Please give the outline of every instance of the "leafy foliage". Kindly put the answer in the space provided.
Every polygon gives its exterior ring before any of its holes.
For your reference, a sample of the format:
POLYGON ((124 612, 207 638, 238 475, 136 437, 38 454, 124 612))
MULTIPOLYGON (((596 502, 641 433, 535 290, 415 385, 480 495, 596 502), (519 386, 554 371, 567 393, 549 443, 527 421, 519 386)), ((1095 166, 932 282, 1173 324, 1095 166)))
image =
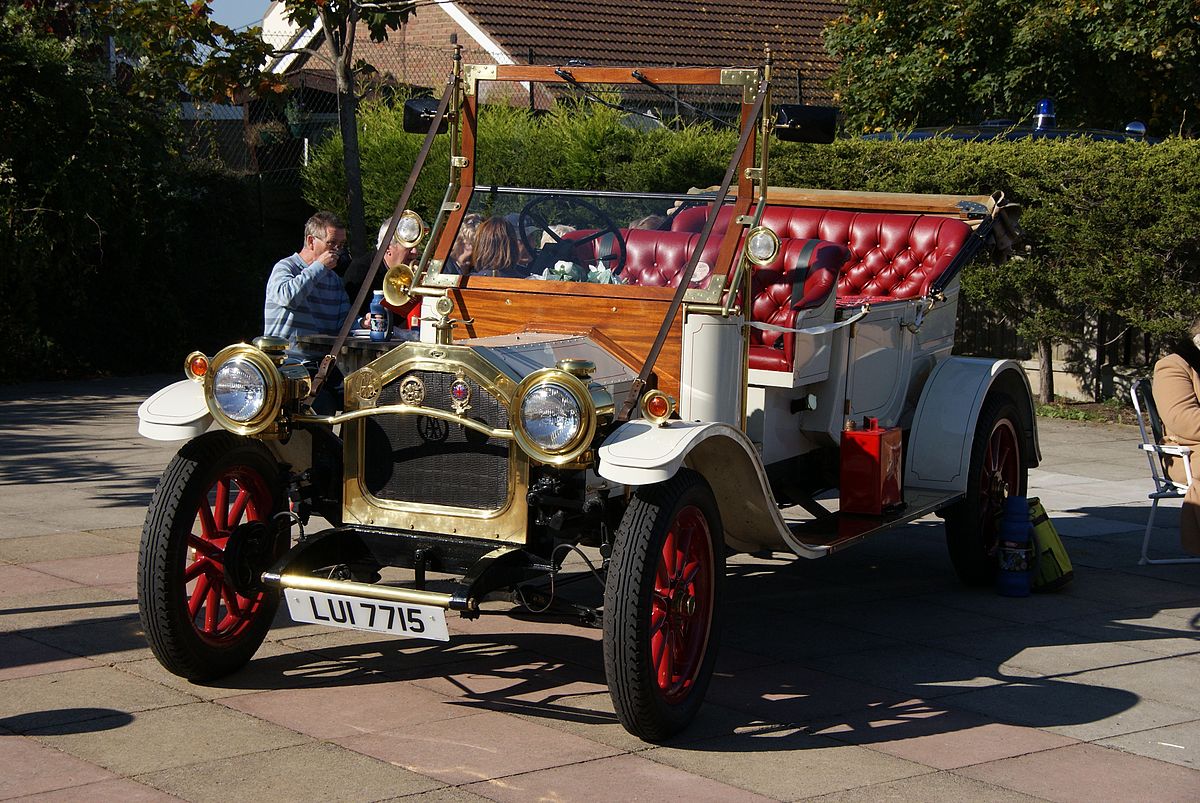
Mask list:
POLYGON ((845 13, 826 28, 826 47, 840 62, 832 84, 849 128, 858 132, 975 122, 988 117, 1022 118, 1030 114, 1038 97, 1056 97, 1060 125, 1119 128, 1132 119, 1146 120, 1152 132, 1163 134, 1195 128, 1200 112, 1200 22, 1194 0, 965 0, 950 4, 928 0, 849 0, 845 13))
POLYGON ((209 348, 260 333, 262 286, 271 263, 292 246, 265 238, 257 189, 210 167, 188 162, 176 152, 183 133, 176 109, 108 78, 104 56, 77 16, 65 18, 49 8, 7 8, 0 31, 0 211, 0 247, 7 256, 0 265, 0 381, 99 371, 175 370, 184 354, 196 347, 209 348))

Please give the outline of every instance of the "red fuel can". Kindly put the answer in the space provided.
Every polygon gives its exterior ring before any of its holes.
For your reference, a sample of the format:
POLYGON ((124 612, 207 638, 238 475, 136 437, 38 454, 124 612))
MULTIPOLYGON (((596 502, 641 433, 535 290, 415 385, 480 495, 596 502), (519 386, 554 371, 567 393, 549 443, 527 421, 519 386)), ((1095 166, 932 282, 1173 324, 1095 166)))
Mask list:
POLYGON ((865 420, 863 429, 846 429, 841 433, 840 466, 840 511, 860 515, 881 515, 884 511, 901 503, 902 434, 900 428, 880 428, 877 418, 872 417, 865 420))

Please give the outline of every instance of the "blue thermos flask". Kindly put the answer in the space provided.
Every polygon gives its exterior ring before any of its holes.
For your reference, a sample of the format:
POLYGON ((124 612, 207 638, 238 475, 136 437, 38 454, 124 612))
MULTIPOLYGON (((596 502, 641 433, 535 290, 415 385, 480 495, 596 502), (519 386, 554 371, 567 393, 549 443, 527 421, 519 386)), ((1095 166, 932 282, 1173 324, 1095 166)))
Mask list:
POLYGON ((373 297, 369 309, 369 329, 370 339, 374 341, 384 341, 390 339, 392 324, 392 315, 391 310, 384 306, 384 300, 383 291, 378 290, 373 292, 373 297))
POLYGON ((999 594, 1012 597, 1029 596, 1031 592, 1032 548, 1032 527, 1027 499, 1022 496, 1010 496, 1005 500, 1002 519, 1000 524, 997 547, 998 557, 997 590, 999 594))

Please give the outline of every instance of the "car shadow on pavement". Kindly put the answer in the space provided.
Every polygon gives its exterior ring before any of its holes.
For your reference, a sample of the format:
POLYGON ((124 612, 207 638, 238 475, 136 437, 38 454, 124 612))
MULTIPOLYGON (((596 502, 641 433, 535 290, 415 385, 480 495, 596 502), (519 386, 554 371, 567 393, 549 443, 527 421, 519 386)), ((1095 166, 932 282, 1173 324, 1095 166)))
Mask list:
MULTIPOLYGON (((918 525, 828 562, 741 556, 728 569, 722 650, 699 724, 670 742, 694 750, 771 751, 828 745, 828 741, 867 744, 958 733, 988 725, 1049 729, 1084 726, 1121 715, 1143 699, 1105 678, 1078 678, 1089 671, 1153 666, 1175 655, 1136 649, 1142 644, 1196 637, 1200 615, 1158 616, 1160 609, 1194 601, 1195 585, 1084 565, 1075 585, 1062 593, 1012 600, 985 590, 960 588, 945 565, 939 527, 918 525), (1090 663, 1071 666, 1071 651, 1090 655, 1090 663), (806 736, 810 739, 767 738, 765 734, 806 736)), ((598 633, 567 625, 496 616, 454 623, 450 643, 421 642, 295 625, 281 612, 267 644, 247 667, 205 687, 243 691, 323 689, 402 681, 445 695, 451 705, 512 714, 581 731, 616 723, 606 690, 598 633)), ((137 613, 94 616, 100 606, 133 605, 133 599, 0 610, 0 615, 40 616, 79 607, 80 617, 8 632, 70 654, 121 664, 134 660, 148 668, 135 671, 163 682, 148 653, 137 613)), ((22 659, 0 657, 0 669, 22 659)))

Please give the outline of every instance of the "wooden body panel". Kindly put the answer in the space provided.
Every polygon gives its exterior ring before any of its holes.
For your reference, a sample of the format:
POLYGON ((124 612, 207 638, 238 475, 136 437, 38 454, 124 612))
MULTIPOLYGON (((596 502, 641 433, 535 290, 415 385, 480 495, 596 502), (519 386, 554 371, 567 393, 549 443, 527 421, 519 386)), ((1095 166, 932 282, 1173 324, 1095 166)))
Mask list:
MULTIPOLYGON (((598 285, 579 283, 473 277, 467 279, 467 286, 451 290, 448 296, 456 303, 452 317, 462 320, 473 319, 473 324, 456 326, 455 337, 485 337, 529 330, 561 332, 565 334, 594 333, 618 347, 613 353, 635 371, 640 370, 670 305, 672 288, 598 285)), ((660 389, 677 398, 679 394, 682 334, 682 313, 676 316, 654 368, 660 389)))

